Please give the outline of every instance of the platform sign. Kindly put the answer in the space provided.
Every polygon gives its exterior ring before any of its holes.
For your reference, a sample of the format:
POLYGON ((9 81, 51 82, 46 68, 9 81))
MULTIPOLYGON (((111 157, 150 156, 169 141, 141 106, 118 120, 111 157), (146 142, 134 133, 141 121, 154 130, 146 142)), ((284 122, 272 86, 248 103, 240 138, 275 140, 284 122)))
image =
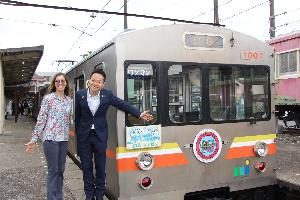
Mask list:
POLYGON ((146 148, 157 147, 161 146, 161 125, 151 125, 147 126, 140 126, 126 127, 126 148, 129 149, 137 149, 146 148))

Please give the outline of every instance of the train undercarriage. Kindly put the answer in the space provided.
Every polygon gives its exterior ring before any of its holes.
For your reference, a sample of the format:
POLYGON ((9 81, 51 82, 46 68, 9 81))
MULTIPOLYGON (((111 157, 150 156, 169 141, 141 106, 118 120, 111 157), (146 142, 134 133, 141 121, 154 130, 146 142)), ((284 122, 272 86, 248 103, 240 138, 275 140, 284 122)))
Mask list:
POLYGON ((228 187, 226 187, 215 189, 198 192, 188 193, 185 195, 184 200, 300 200, 300 191, 291 191, 290 189, 281 187, 278 185, 271 185, 273 186, 269 186, 256 188, 240 191, 230 192, 228 187))
POLYGON ((279 126, 281 126, 281 130, 278 131, 283 131, 283 129, 291 129, 300 130, 300 105, 277 105, 275 106, 276 112, 276 116, 279 118, 277 119, 282 121, 282 126, 280 123, 279 126))

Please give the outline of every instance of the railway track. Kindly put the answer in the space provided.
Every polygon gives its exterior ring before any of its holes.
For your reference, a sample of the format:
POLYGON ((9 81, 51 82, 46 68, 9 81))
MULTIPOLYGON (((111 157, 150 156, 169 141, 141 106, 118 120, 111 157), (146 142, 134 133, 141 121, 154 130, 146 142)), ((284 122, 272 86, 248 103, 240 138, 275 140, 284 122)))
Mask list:
POLYGON ((254 191, 250 189, 251 190, 243 191, 241 194, 240 192, 228 193, 225 188, 221 188, 222 190, 213 192, 214 194, 212 198, 210 194, 209 195, 209 191, 202 192, 197 195, 196 193, 192 194, 189 195, 184 198, 184 200, 300 200, 300 188, 297 189, 298 186, 294 187, 294 186, 291 187, 282 182, 279 182, 279 184, 273 187, 265 187, 254 191), (206 194, 204 193, 207 192, 206 194), (215 194, 218 193, 217 195, 215 194))
MULTIPOLYGON (((285 184, 280 187, 279 188, 279 189, 276 195, 276 200, 300 200, 300 188, 298 185, 296 188, 293 186, 291 187, 285 184)), ((280 185, 281 185, 280 181, 279 184, 280 185)))
POLYGON ((296 136, 300 136, 300 128, 287 127, 289 128, 284 128, 283 131, 284 134, 288 134, 296 136))

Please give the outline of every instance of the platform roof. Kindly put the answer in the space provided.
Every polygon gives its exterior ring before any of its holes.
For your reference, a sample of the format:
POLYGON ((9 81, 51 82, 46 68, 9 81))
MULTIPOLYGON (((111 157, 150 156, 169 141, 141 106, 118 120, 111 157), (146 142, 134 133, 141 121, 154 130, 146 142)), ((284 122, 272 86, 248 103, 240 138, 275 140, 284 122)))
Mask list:
POLYGON ((15 91, 19 88, 24 88, 27 84, 29 85, 31 79, 40 61, 43 54, 44 48, 43 44, 42 46, 28 47, 16 48, 0 49, 0 60, 2 64, 4 80, 5 93, 15 91))

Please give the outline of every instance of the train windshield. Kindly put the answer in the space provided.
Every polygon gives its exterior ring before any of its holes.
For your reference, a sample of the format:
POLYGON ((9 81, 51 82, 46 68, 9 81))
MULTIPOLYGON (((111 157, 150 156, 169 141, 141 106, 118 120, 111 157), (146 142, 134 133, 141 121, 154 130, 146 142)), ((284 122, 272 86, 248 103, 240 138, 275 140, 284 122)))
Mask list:
MULTIPOLYGON (((157 98, 156 81, 156 77, 155 68, 150 64, 130 64, 127 69, 127 91, 128 101, 136 108, 141 111, 149 110, 154 117, 157 118, 157 98)), ((129 114, 128 117, 129 122, 134 125, 154 123, 156 121, 149 122, 143 121, 145 120, 140 120, 134 117, 129 114)))
POLYGON ((230 67, 226 66, 224 67, 211 67, 209 73, 209 91, 210 113, 211 119, 215 121, 233 120, 254 119, 260 119, 267 118, 269 114, 269 74, 265 67, 230 67))
POLYGON ((173 123, 184 122, 197 122, 201 120, 202 114, 201 109, 202 105, 202 101, 201 72, 200 68, 195 66, 174 64, 169 67, 168 72, 169 97, 169 118, 173 123))
POLYGON ((211 64, 183 63, 157 62, 153 64, 149 63, 139 64, 129 64, 127 68, 127 93, 128 101, 140 111, 149 110, 154 116, 157 121, 147 122, 137 119, 129 114, 126 116, 130 125, 139 125, 155 123, 159 123, 165 126, 183 124, 195 124, 214 123, 219 122, 223 123, 235 121, 246 121, 267 120, 270 116, 270 87, 269 80, 270 72, 268 67, 264 66, 231 65, 211 64))

